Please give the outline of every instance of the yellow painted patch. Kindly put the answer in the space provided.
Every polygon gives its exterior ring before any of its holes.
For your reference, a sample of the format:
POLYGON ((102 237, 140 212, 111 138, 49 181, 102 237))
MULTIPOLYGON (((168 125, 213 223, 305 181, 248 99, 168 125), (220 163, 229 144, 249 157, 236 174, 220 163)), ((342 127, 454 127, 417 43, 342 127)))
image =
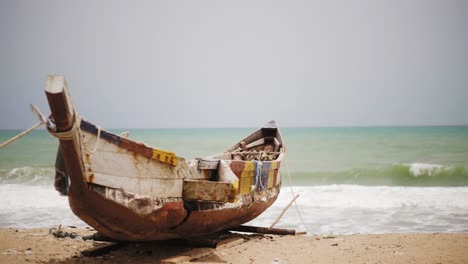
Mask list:
MULTIPOLYGON (((250 173, 253 177, 255 170, 255 162, 251 161, 247 161, 246 163, 245 161, 245 166, 243 172, 242 171, 242 175, 244 175, 244 173, 248 173, 250 176, 250 173)), ((245 176, 243 176, 241 176, 243 177, 245 176)))
POLYGON ((268 188, 272 188, 274 184, 274 173, 276 168, 277 170, 277 163, 276 161, 272 161, 271 164, 268 174, 268 188))
POLYGON ((231 202, 236 202, 237 200, 236 195, 238 194, 239 188, 239 180, 235 179, 233 183, 233 196, 231 196, 235 198, 232 200, 229 201, 231 202))
POLYGON ((252 161, 248 161, 250 162, 245 162, 245 166, 243 171, 242 172, 240 182, 239 191, 240 189, 240 194, 250 193, 252 191, 251 189, 254 184, 255 167, 255 163, 252 161))
POLYGON ((278 162, 276 161, 272 161, 271 164, 271 168, 274 169, 278 169, 278 162))
POLYGON ((178 162, 175 152, 169 151, 153 148, 153 151, 152 158, 171 165, 176 166, 178 162))

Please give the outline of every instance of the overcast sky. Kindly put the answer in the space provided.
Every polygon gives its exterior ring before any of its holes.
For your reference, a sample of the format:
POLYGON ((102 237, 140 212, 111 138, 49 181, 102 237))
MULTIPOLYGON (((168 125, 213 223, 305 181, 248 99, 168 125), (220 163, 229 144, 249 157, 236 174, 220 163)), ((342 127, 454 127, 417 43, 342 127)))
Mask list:
POLYGON ((0 0, 0 129, 27 128, 37 122, 28 107, 29 102, 38 105, 44 113, 50 113, 43 90, 47 74, 65 74, 77 110, 89 120, 108 128, 221 127, 256 127, 271 119, 277 120, 281 126, 343 126, 444 125, 468 124, 468 1, 255 1, 10 1, 0 0))

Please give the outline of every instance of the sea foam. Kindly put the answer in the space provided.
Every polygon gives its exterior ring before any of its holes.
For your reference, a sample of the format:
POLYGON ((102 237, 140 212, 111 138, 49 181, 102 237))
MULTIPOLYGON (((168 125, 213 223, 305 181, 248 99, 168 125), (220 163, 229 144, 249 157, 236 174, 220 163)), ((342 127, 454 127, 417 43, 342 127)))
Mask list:
MULTIPOLYGON (((417 232, 468 232, 468 187, 408 187, 337 185, 327 186, 303 186, 295 187, 295 193, 300 195, 297 208, 291 207, 280 221, 277 227, 301 229, 306 229, 297 212, 297 209, 302 216, 306 225, 310 231, 318 234, 331 233, 339 234, 366 233, 417 232)), ((250 223, 262 226, 269 226, 286 206, 292 196, 289 187, 283 187, 278 201, 262 215, 250 223)))
POLYGON ((58 224, 84 226, 85 224, 73 214, 68 204, 68 197, 59 195, 59 193, 54 190, 53 186, 40 186, 17 184, 2 184, 0 187, 0 192, 2 195, 2 199, 0 202, 0 227, 19 227, 23 228, 42 227, 50 227, 60 225, 58 224))
MULTIPOLYGON (((298 207, 291 207, 275 227, 303 230, 307 227, 314 233, 318 234, 335 233, 333 234, 408 232, 468 232, 468 187, 409 187, 338 185, 327 186, 298 186, 294 187, 295 194, 299 194, 298 207), (296 209, 301 213, 305 223, 302 223, 296 209)), ((65 225, 86 226, 86 224, 76 217, 69 208, 67 196, 61 196, 50 186, 31 186, 16 184, 2 184, 0 188, 3 198, 0 204, 0 227, 52 227, 60 224, 65 225)), ((266 211, 249 224, 263 226, 270 226, 292 198, 290 187, 283 187, 278 200, 266 211)))
POLYGON ((35 167, 26 166, 22 167, 14 168, 7 171, 0 172, 0 184, 16 184, 39 185, 52 185, 54 181, 53 177, 55 174, 55 170, 52 168, 41 168, 35 167))

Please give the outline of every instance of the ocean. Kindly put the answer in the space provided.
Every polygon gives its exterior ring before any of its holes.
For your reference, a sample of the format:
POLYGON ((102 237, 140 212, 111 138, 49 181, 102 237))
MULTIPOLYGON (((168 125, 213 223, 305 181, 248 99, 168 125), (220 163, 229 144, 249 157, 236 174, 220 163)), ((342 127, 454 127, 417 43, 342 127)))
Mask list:
MULTIPOLYGON (((270 226, 295 194, 299 194, 297 205, 290 208, 276 226, 280 228, 294 228, 298 230, 306 230, 314 234, 369 234, 399 232, 468 232, 468 126, 455 126, 451 127, 360 127, 338 128, 282 128, 281 132, 287 148, 287 159, 282 165, 281 171, 283 186, 279 197, 272 207, 249 224, 270 226)), ((43 130, 37 130, 22 139, 0 150, 0 227, 17 227, 21 228, 50 227, 60 225, 87 226, 69 210, 67 198, 59 195, 54 189, 53 184, 55 155, 58 147, 58 141, 43 130)), ((180 156, 188 158, 202 157, 221 152, 255 129, 246 128, 224 129, 130 129, 130 138, 141 141, 153 146, 174 151, 180 156)), ((0 143, 21 131, 0 130, 0 143)), ((119 133, 125 130, 110 130, 119 133)))

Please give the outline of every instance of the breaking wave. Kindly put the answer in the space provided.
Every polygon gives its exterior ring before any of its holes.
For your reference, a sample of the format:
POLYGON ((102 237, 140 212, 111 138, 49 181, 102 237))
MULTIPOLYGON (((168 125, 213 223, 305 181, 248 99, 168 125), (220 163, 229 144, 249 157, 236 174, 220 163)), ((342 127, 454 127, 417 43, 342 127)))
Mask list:
MULTIPOLYGON (((444 186, 448 187, 453 186, 468 186, 468 168, 463 166, 446 166, 434 164, 420 163, 413 163, 411 164, 398 164, 375 168, 363 167, 365 168, 356 168, 340 171, 322 171, 292 172, 291 175, 293 185, 322 185, 345 184, 372 186, 444 186)), ((48 185, 52 186, 54 182, 55 168, 39 168, 26 166, 27 167, 14 168, 10 170, 0 169, 0 184, 48 185)), ((283 183, 289 185, 286 169, 282 169, 282 173, 283 183)))
MULTIPOLYGON (((343 171, 331 172, 301 172, 291 173, 294 185, 319 185, 342 184, 348 184, 374 186, 384 185, 385 186, 452 186, 468 186, 468 169, 463 166, 445 166, 434 164, 416 163, 410 164, 398 164, 377 168, 355 168, 343 171)), ((283 171, 283 182, 288 183, 287 175, 283 171)))
POLYGON ((54 168, 38 168, 26 166, 27 167, 14 168, 10 170, 0 170, 0 184, 16 184, 39 185, 44 185, 53 184, 54 180, 55 170, 54 168))

